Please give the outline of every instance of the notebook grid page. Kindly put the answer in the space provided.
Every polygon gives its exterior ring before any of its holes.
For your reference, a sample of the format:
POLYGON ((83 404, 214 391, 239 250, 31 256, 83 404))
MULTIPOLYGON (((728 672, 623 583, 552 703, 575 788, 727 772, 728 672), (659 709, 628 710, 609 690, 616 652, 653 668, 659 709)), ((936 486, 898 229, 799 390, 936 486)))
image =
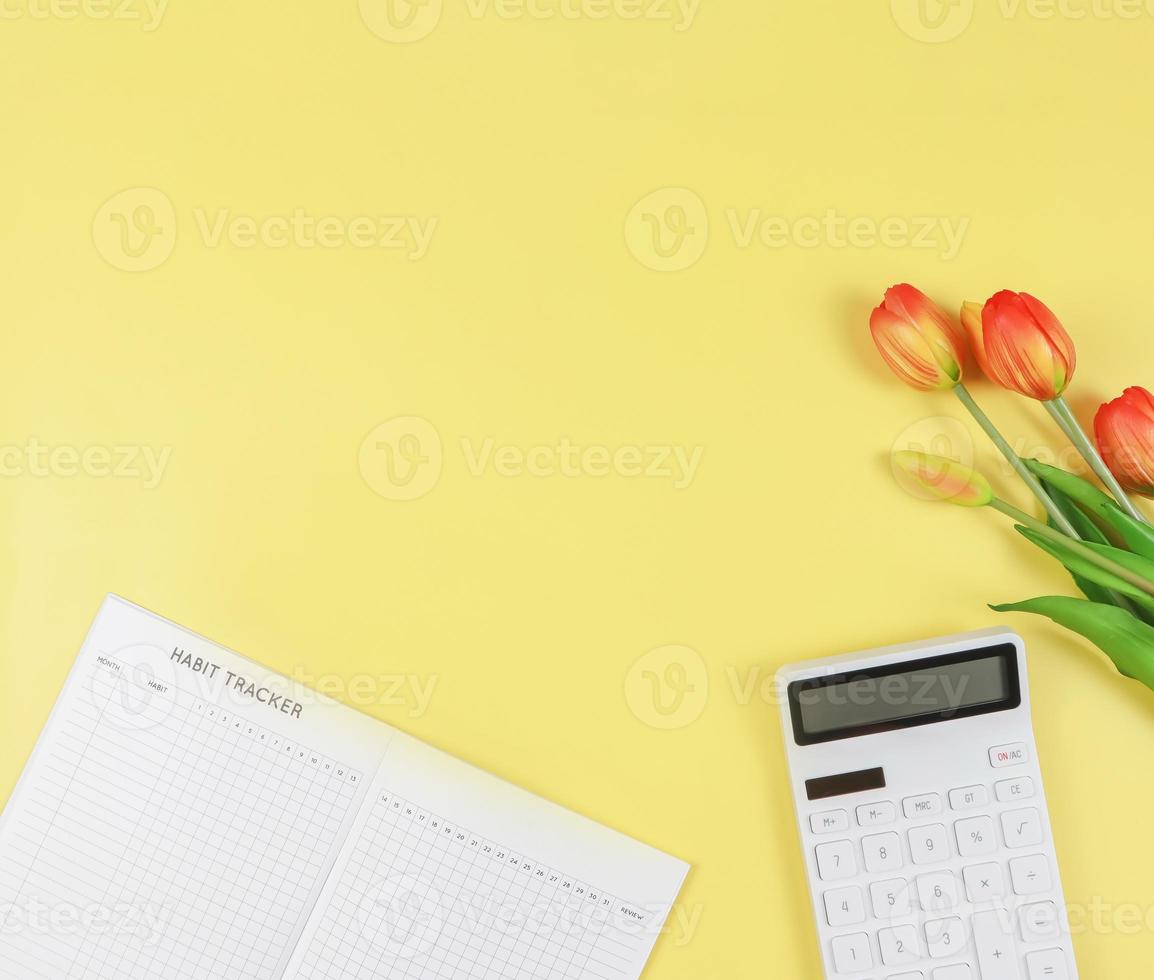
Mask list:
POLYGON ((305 906, 357 795, 361 774, 294 741, 131 666, 131 659, 102 654, 90 670, 72 710, 67 714, 11 827, 10 844, 0 856, 0 977, 4 980, 154 980, 275 980, 295 929, 309 910, 305 906))
POLYGON ((565 872, 537 863, 531 856, 516 853, 387 791, 375 798, 373 808, 296 975, 303 980, 368 980, 385 976, 393 980, 612 980, 635 975, 634 965, 644 953, 643 931, 652 926, 650 913, 565 872))

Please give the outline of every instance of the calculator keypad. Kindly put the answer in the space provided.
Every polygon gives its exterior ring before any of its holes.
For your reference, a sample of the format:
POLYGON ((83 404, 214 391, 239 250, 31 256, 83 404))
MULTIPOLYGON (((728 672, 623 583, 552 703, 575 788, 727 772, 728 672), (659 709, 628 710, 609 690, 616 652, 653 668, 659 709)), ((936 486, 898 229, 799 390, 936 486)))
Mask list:
MULTIPOLYGON (((1041 812, 1027 803, 1036 795, 1033 779, 1026 776, 888 800, 871 801, 846 809, 813 813, 810 819, 827 924, 845 932, 832 940, 833 966, 839 975, 870 974, 864 980, 947 980, 1069 980, 1060 909, 1050 898, 1056 885, 1051 858, 1042 853, 1045 835, 1041 812)), ((1016 744, 991 750, 991 762, 999 769, 1027 756, 1025 747, 1016 744)))

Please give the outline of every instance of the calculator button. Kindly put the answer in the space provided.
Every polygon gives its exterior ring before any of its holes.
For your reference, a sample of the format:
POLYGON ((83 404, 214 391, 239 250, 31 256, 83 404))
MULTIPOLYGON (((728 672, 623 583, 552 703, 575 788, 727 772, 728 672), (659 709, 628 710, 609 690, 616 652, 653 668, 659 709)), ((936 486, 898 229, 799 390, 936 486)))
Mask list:
POLYGON ((1008 929, 1011 919, 1004 909, 976 913, 972 920, 973 934, 982 980, 1022 980, 1014 940, 1008 929))
POLYGON ((930 958, 939 959, 960 954, 966 946, 966 939, 961 918, 955 917, 930 921, 925 924, 925 934, 930 958))
POLYGON ((1069 980, 1069 975, 1066 956, 1063 950, 1057 949, 1051 949, 1043 951, 1030 953, 1027 957, 1029 980, 1069 980))
POLYGON ((906 917, 911 911, 909 883, 901 878, 874 883, 870 887, 871 898, 875 917, 882 920, 906 917))
POLYGON ((913 972, 911 973, 904 973, 887 978, 887 980, 925 980, 924 974, 920 972, 913 972))
POLYGON ((1044 893, 1050 891, 1052 884, 1048 861, 1042 854, 1033 856, 1015 859, 1010 862, 1010 872, 1015 894, 1024 896, 1044 893))
POLYGON ((846 810, 836 810, 811 815, 810 820, 811 830, 816 834, 825 834, 839 832, 845 832, 849 830, 849 817, 846 810))
POLYGON ((1040 817, 1037 809, 1023 809, 1003 813, 1001 818, 1006 847, 1013 849, 1035 846, 1041 843, 1043 836, 1040 817))
POLYGON ((990 854, 998 849, 995 824, 990 816, 981 816, 955 822, 955 830, 959 854, 966 858, 990 854))
POLYGON ((829 891, 824 894, 824 901, 828 924, 833 927, 838 927, 861 924, 866 921, 866 911, 862 891, 857 886, 829 891))
POLYGON ((854 973, 871 969, 874 965, 872 953, 867 935, 863 933, 836 938, 832 942, 834 961, 837 972, 842 973, 854 973))
POLYGON ((970 901, 976 904, 986 900, 1003 897, 1005 893, 1005 884, 1003 872, 1001 866, 995 863, 989 863, 964 868, 963 875, 967 895, 970 901))
POLYGON ((919 939, 916 928, 910 924, 896 927, 881 929, 878 936, 883 965, 890 966, 916 964, 921 958, 919 939))
POLYGON ((960 887, 957 877, 951 872, 941 872, 919 876, 916 880, 919 902, 922 910, 929 912, 945 912, 957 908, 960 903, 960 887))
POLYGON ((909 842, 914 863, 918 865, 927 865, 947 860, 950 856, 947 834, 944 825, 932 825, 909 831, 909 842))
POLYGON ((1031 777, 1023 776, 1016 779, 1001 781, 996 784, 995 790, 998 801, 1005 803, 1032 798, 1034 794, 1034 785, 1031 777))
POLYGON ((913 819, 925 817, 936 816, 942 813, 942 803, 940 795, 936 793, 907 798, 903 802, 903 808, 906 818, 913 819))
POLYGON ((853 846, 849 840, 819 845, 816 848, 819 876, 823 881, 832 881, 855 877, 857 873, 857 863, 853 846))
POLYGON ((878 802, 857 807, 856 814, 858 825, 864 828, 885 825, 895 822, 896 817, 896 808, 892 802, 878 802))
POLYGON ((1025 743, 1013 743, 991 748, 989 754, 991 765, 995 768, 1005 768, 1025 764, 1029 759, 1029 752, 1025 743))
POLYGON ((982 786, 972 786, 949 791, 950 808, 956 811, 976 808, 986 806, 989 801, 989 795, 987 789, 982 786))
POLYGON ((1061 928, 1057 907, 1053 902, 1041 902, 1022 907, 1019 911, 1020 925, 1023 939, 1028 943, 1057 940, 1060 936, 1061 928))
POLYGON ((900 839, 896 833, 888 833, 863 838, 862 843, 867 871, 875 873, 900 869, 904 865, 900 839))
POLYGON ((935 969, 933 973, 933 980, 973 980, 974 975, 970 966, 965 964, 959 964, 935 969))

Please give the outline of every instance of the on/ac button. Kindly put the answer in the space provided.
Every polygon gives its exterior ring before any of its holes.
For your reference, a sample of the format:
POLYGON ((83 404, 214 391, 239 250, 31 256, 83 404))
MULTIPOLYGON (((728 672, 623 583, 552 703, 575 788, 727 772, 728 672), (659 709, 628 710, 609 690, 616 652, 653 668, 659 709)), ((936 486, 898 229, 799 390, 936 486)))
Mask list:
POLYGON ((1015 743, 992 748, 989 753, 991 765, 995 768, 1004 768, 1023 764, 1027 762, 1029 758, 1028 747, 1023 743, 1015 743))

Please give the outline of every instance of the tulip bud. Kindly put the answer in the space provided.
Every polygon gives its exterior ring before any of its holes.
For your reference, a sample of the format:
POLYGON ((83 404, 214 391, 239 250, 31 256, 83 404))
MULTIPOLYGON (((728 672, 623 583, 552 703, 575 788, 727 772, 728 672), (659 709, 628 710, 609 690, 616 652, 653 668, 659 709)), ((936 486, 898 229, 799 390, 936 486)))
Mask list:
POLYGON ((980 320, 967 310, 963 321, 979 364, 990 379, 1005 388, 1041 401, 1051 401, 1063 393, 1071 380, 1076 366, 1076 352, 1072 341, 1054 314, 1041 302, 1028 294, 1004 290, 991 297, 982 309, 980 320))
POLYGON ((960 313, 960 321, 976 360, 983 373, 988 374, 986 363, 981 319, 982 313, 982 304, 966 300, 962 305, 960 313))
POLYGON ((942 500, 964 507, 979 507, 989 505, 994 499, 993 490, 987 479, 975 470, 948 458, 914 451, 905 450, 892 453, 892 462, 896 470, 911 481, 912 485, 933 499, 942 500))
POLYGON ((906 383, 920 390, 946 389, 955 387, 962 379, 965 350, 964 334, 934 302, 910 284, 900 284, 887 289, 882 303, 873 310, 870 319, 871 333, 881 355, 889 367, 906 383))
POLYGON ((1147 496, 1154 496, 1154 396, 1143 387, 1128 387, 1121 396, 1101 406, 1095 418, 1094 427, 1099 450, 1110 469, 1124 487, 1147 496))

